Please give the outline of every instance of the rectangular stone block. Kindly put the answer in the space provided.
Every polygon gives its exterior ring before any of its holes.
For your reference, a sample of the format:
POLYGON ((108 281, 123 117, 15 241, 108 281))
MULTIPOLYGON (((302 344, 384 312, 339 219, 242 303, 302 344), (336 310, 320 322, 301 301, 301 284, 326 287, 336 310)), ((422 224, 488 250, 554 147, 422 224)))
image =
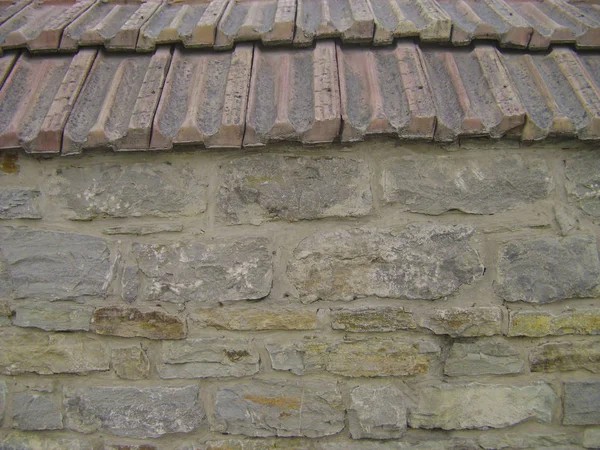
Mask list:
POLYGON ((498 278, 494 288, 499 296, 510 302, 522 301, 532 303, 546 303, 562 299, 594 297, 600 295, 600 265, 595 235, 580 235, 562 238, 542 237, 534 240, 511 242, 502 246, 499 252, 498 263, 498 278))
POLYGON ((232 238, 219 240, 184 242, 166 245, 133 243, 132 253, 146 281, 139 298, 152 301, 158 300, 178 303, 192 301, 194 305, 233 301, 260 299, 268 295, 271 289, 272 279, 272 255, 269 249, 270 241, 265 238, 246 237, 237 239, 232 238))
POLYGON ((441 350, 439 342, 435 339, 424 338, 411 340, 407 339, 388 339, 384 338, 356 339, 350 339, 343 341, 335 341, 313 338, 300 341, 283 342, 267 341, 266 346, 273 369, 287 371, 300 375, 322 371, 326 371, 339 375, 350 377, 364 377, 407 376, 428 373, 431 366, 435 366, 439 361, 441 350))
POLYGON ((26 373, 36 373, 42 375, 61 373, 83 374, 95 371, 109 371, 110 356, 108 350, 96 339, 80 334, 54 334, 9 328, 0 328, 0 373, 7 375, 16 375, 26 373))
POLYGON ((266 154, 235 159, 221 165, 221 181, 217 195, 218 211, 223 221, 230 224, 250 223, 256 225, 264 221, 282 219, 290 221, 316 219, 330 217, 357 217, 369 214, 372 204, 369 169, 365 161, 357 159, 330 157, 310 157, 266 154))
POLYGON ((39 204, 40 191, 36 189, 31 189, 16 187, 4 187, 0 189, 0 219, 42 219, 42 213, 39 204))
POLYGON ((48 331, 88 331, 94 308, 90 306, 62 303, 45 303, 22 304, 19 302, 12 307, 13 314, 12 321, 13 325, 21 327, 30 327, 39 328, 48 331))
POLYGON ((210 427, 215 431, 228 434, 240 434, 257 437, 276 436, 285 437, 304 436, 313 438, 336 434, 344 428, 344 407, 339 386, 333 382, 322 380, 283 381, 253 380, 245 383, 239 383, 219 388, 215 395, 214 416, 210 427))
POLYGON ((500 434, 484 433, 478 440, 479 445, 486 450, 511 449, 561 449, 578 448, 581 443, 581 437, 579 433, 575 432, 536 432, 532 431, 527 433, 511 432, 500 434))
POLYGON ((417 317, 417 322, 419 326, 430 330, 436 334, 447 334, 454 337, 489 336, 502 334, 503 308, 491 306, 487 307, 475 306, 468 308, 462 308, 458 307, 445 309, 438 309, 431 311, 426 311, 417 317))
POLYGON ((394 204, 403 209, 413 212, 436 215, 452 210, 475 214, 492 214, 546 198, 553 186, 548 166, 544 160, 532 158, 524 158, 519 155, 496 154, 483 157, 465 157, 418 154, 410 156, 389 158, 382 163, 383 168, 381 182, 385 202, 394 204), (520 189, 514 189, 517 184, 520 189))
POLYGON ((399 229, 347 229, 330 232, 320 232, 305 239, 294 250, 293 257, 287 268, 287 275, 304 302, 320 300, 342 300, 347 301, 366 296, 432 300, 450 295, 462 285, 471 283, 482 275, 483 268, 479 255, 469 244, 469 239, 475 230, 464 226, 452 226, 428 223, 410 225, 399 229))
POLYGON ((594 373, 600 373, 600 339, 586 339, 584 340, 571 341, 565 342, 557 341, 539 344, 529 354, 530 367, 532 372, 550 372, 580 370, 587 370, 594 373))
POLYGON ((114 435, 141 439, 154 438, 173 433, 189 433, 205 422, 205 413, 199 400, 199 387, 190 385, 174 387, 161 386, 145 387, 105 387, 93 386, 75 389, 64 388, 66 415, 65 427, 78 432, 89 433, 100 431, 114 435))
POLYGON ((337 329, 349 332, 388 332, 400 330, 412 330, 416 328, 416 324, 413 314, 401 307, 362 307, 356 308, 331 309, 331 325, 333 329, 337 329))
POLYGON ((225 339, 221 337, 190 339, 178 342, 162 342, 162 363, 157 366, 159 376, 164 379, 181 378, 237 377, 253 375, 259 371, 259 355, 255 348, 246 340, 225 339))
POLYGON ((564 404, 563 425, 595 425, 600 424, 600 382, 596 381, 588 382, 564 382, 564 404))
POLYGON ((58 399, 51 394, 28 390, 30 391, 19 392, 12 395, 12 403, 11 418, 13 422, 13 427, 22 430, 57 430, 63 428, 63 417, 58 399))
POLYGON ((134 380, 147 379, 150 373, 150 365, 148 357, 143 347, 139 346, 134 346, 118 348, 113 348, 111 352, 111 367, 120 379, 134 380))
POLYGON ((181 339, 185 338, 187 331, 185 319, 157 310, 143 310, 136 308, 129 308, 117 306, 95 308, 90 326, 91 330, 98 334, 126 337, 142 337, 159 340, 168 339, 181 339))
POLYGON ((0 267, 5 266, 6 280, 1 291, 16 298, 32 298, 43 300, 76 299, 92 296, 103 297, 108 293, 108 289, 113 276, 113 268, 106 240, 93 236, 81 234, 7 227, 0 227, 0 267))
POLYGON ((220 308, 204 308, 193 311, 190 316, 190 319, 196 322, 201 326, 206 327, 214 327, 220 330, 243 331, 282 330, 311 330, 317 328, 317 311, 286 309, 269 309, 256 307, 248 308, 220 308))
POLYGON ((467 376, 490 375, 518 374, 524 372, 525 362, 519 351, 513 346, 509 340, 498 338, 484 339, 486 338, 471 342, 454 342, 444 365, 444 374, 450 376, 467 376))
POLYGON ((67 217, 72 220, 89 220, 101 218, 195 216, 205 211, 208 180, 205 172, 201 169, 177 162, 167 164, 158 162, 152 163, 139 162, 114 164, 104 163, 85 166, 71 166, 61 167, 57 173, 52 173, 47 182, 51 189, 53 200, 67 208, 67 217))
POLYGON ((589 152, 584 152, 578 153, 567 159, 565 163, 566 188, 572 202, 578 205, 583 211, 596 220, 600 219, 600 200, 597 194, 598 190, 597 186, 600 185, 600 152, 596 151, 589 152))
POLYGON ((596 335, 600 334, 600 309, 570 309, 559 313, 528 311, 515 311, 510 313, 508 335, 511 336, 520 336, 539 337, 551 335, 564 335, 568 334, 589 335, 596 335))
POLYGON ((353 439, 387 439, 400 438, 406 430, 407 414, 403 393, 397 387, 389 385, 378 385, 374 386, 357 386, 350 391, 350 400, 347 408, 350 434, 353 439))
POLYGON ((439 428, 447 430, 502 428, 530 420, 550 424, 554 410, 560 401, 550 386, 541 382, 521 386, 473 383, 455 384, 443 384, 436 386, 422 387, 419 391, 418 399, 413 408, 409 409, 408 423, 411 428, 439 428))

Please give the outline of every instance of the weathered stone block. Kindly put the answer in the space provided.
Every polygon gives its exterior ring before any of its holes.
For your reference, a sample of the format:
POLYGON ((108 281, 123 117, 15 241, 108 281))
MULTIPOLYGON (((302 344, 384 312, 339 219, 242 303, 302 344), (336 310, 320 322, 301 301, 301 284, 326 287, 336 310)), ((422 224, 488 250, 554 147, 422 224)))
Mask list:
POLYGON ((195 310, 191 315, 191 319, 197 322, 200 326, 209 327, 214 327, 218 329, 239 331, 266 330, 311 330, 317 328, 317 315, 316 311, 285 309, 267 309, 254 307, 252 308, 203 308, 195 310))
POLYGON ((530 241, 509 243, 501 248, 498 265, 498 280, 495 291, 506 301, 521 301, 533 303, 546 303, 562 299, 594 297, 600 294, 600 264, 595 236, 591 235, 582 235, 562 238, 545 237, 530 241))
POLYGON ((15 393, 12 397, 12 415, 13 427, 23 430, 54 430, 63 428, 63 417, 61 411, 59 402, 50 394, 30 391, 15 393))
POLYGON ((310 439, 300 438, 256 438, 252 439, 232 439, 213 441, 206 441, 202 450, 273 450, 277 449, 298 450, 316 450, 314 441, 310 439))
POLYGON ((544 372, 567 371, 584 369, 594 373, 600 373, 600 339, 586 340, 572 342, 552 342, 540 344, 532 350, 529 356, 530 366, 532 372, 544 372))
POLYGON ((595 425, 600 424, 600 382, 596 381, 588 382, 564 382, 564 404, 563 425, 595 425))
POLYGON ((565 165, 565 175, 567 179, 566 188, 570 198, 576 202, 583 211, 595 218, 600 218, 600 152, 596 151, 585 151, 567 159, 565 165))
POLYGON ((0 448, 8 450, 36 450, 40 449, 45 450, 94 450, 94 446, 90 440, 70 437, 63 437, 52 435, 43 435, 39 433, 34 433, 18 431, 13 431, 0 437, 0 448))
POLYGON ((458 157, 454 155, 441 156, 422 154, 388 159, 382 162, 383 168, 381 182, 385 202, 401 204, 406 211, 437 215, 450 210, 459 210, 466 213, 483 214, 491 214, 512 208, 522 203, 531 203, 547 196, 552 187, 552 181, 545 161, 531 158, 523 158, 518 155, 487 155, 483 157, 458 157))
POLYGON ((0 189, 0 219, 42 219, 42 214, 38 204, 38 199, 41 195, 39 190, 16 187, 5 187, 0 189))
POLYGON ((75 220, 89 220, 106 217, 167 217, 177 215, 191 216, 203 212, 206 207, 207 178, 205 174, 184 164, 166 162, 164 163, 98 164, 86 166, 70 166, 59 169, 49 180, 50 186, 49 192, 58 202, 62 202, 69 211, 68 218, 75 220))
POLYGON ((5 382, 4 381, 0 381, 0 420, 4 418, 4 415, 6 407, 6 403, 7 387, 5 382))
POLYGON ((89 433, 100 430, 113 435, 135 438, 155 438, 171 433, 186 433, 194 430, 205 421, 205 413, 199 401, 199 388, 195 386, 168 387, 164 386, 142 387, 88 387, 77 389, 65 389, 66 427, 77 432, 89 433))
POLYGON ((148 289, 144 292, 143 299, 169 301, 178 303, 190 301, 204 303, 259 299, 268 295, 271 289, 272 277, 272 262, 268 239, 251 237, 203 242, 178 243, 169 245, 149 244, 133 244, 133 252, 142 273, 146 276, 148 289))
POLYGON ((364 216, 370 212, 372 199, 370 187, 370 178, 368 166, 364 161, 349 158, 293 156, 263 154, 233 160, 223 166, 221 177, 222 181, 217 196, 217 204, 224 221, 233 224, 247 223, 258 224, 266 220, 281 219, 293 221, 303 219, 315 219, 327 217, 347 217, 364 216))
POLYGON ((416 328, 416 324, 412 313, 400 307, 362 307, 360 308, 353 308, 333 309, 331 312, 331 324, 333 329, 338 329, 350 332, 387 332, 399 330, 410 330, 416 328))
POLYGON ((600 448, 600 428, 586 428, 584 432, 583 445, 586 448, 596 449, 600 448))
POLYGON ((548 312, 526 311, 515 311, 510 313, 508 335, 511 336, 521 336, 538 337, 550 335, 564 335, 568 334, 591 335, 596 335, 600 334, 600 309, 582 309, 578 310, 566 310, 556 314, 548 312))
POLYGON ((509 341, 498 338, 492 338, 490 339, 482 339, 472 342, 454 342, 452 346, 444 367, 444 373, 449 376, 497 375, 522 373, 524 369, 525 363, 519 352, 509 341))
POLYGON ((499 307, 483 307, 475 306, 470 308, 459 308, 437 309, 423 314, 418 317, 417 322, 419 326, 430 330, 436 334, 446 334, 455 337, 488 336, 497 335, 502 333, 503 310, 499 307))
POLYGON ((130 380, 136 380, 148 378, 150 370, 149 360, 144 349, 140 346, 131 346, 133 347, 115 348, 111 350, 111 364, 113 369, 119 378, 130 380))
POLYGON ((43 375, 57 373, 85 373, 93 371, 109 371, 109 353, 105 347, 95 339, 85 335, 75 334, 54 334, 16 329, 0 329, 0 373, 7 375, 14 375, 31 372, 43 375))
POLYGON ((124 264, 122 273, 121 282, 121 298, 127 303, 132 303, 136 301, 139 294, 140 289, 141 285, 140 281, 139 272, 137 265, 131 264, 124 264))
POLYGON ((409 411, 408 423, 411 428, 440 428, 445 430, 460 429, 475 429, 502 428, 530 420, 546 423, 551 421, 553 409, 557 406, 559 399, 550 386, 545 383, 540 382, 522 386, 472 383, 456 384, 444 384, 419 388, 416 404, 409 411))
POLYGON ((6 227, 1 227, 0 232, 0 268, 5 267, 6 283, 1 292, 11 292, 15 298, 31 297, 46 300, 68 299, 89 296, 106 296, 113 274, 109 249, 104 239, 81 234, 6 227))
POLYGON ((350 391, 350 402, 347 409, 350 433, 353 439, 390 439, 402 437, 406 429, 407 414, 402 391, 392 386, 358 386, 350 391))
POLYGON ((94 308, 90 306, 71 304, 67 304, 39 302, 32 304, 18 304, 13 307, 14 314, 12 321, 13 324, 21 327, 33 327, 42 329, 48 331, 77 331, 79 330, 88 331, 94 308))
POLYGON ((158 310, 146 311, 135 308, 131 308, 115 306, 95 308, 91 322, 91 330, 98 334, 119 336, 126 337, 144 337, 150 339, 181 339, 185 338, 187 332, 185 319, 158 310))
POLYGON ((295 250, 286 272, 304 301, 327 300, 350 300, 371 295, 383 297, 432 300, 450 295, 463 285, 470 283, 482 275, 483 267, 478 254, 469 244, 468 240, 474 230, 468 227, 431 224, 413 224, 402 229, 388 230, 366 229, 352 229, 318 233, 302 241, 295 250))
POLYGON ((252 375, 258 372, 260 357, 255 348, 247 341, 227 339, 220 337, 209 338, 191 339, 175 342, 162 342, 162 364, 158 365, 157 369, 160 377, 165 379, 176 378, 236 377, 252 375))
POLYGON ((323 380, 301 380, 293 382, 287 382, 260 380, 255 380, 245 383, 239 383, 221 388, 217 391, 216 395, 212 427, 214 431, 230 434, 241 434, 260 437, 273 436, 291 437, 295 436, 318 437, 336 434, 344 428, 344 408, 340 391, 336 383, 323 380))
POLYGON ((486 433, 481 436, 478 441, 482 448, 486 450, 501 450, 524 449, 542 449, 555 450, 577 448, 581 443, 581 438, 579 433, 538 433, 529 431, 525 433, 506 433, 502 434, 492 433, 486 433))
POLYGON ((299 375, 325 370, 335 374, 351 377, 366 377, 403 376, 427 373, 432 365, 438 362, 441 350, 436 339, 424 339, 411 340, 373 338, 369 339, 359 339, 335 342, 331 340, 311 339, 286 343, 277 342, 267 343, 266 348, 269 354, 273 369, 278 370, 284 370, 299 375))

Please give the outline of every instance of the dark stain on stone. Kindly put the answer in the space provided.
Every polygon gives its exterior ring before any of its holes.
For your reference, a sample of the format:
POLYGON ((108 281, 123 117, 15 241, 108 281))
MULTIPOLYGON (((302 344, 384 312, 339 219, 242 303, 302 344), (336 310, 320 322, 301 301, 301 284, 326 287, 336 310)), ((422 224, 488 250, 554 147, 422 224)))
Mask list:
POLYGON ((14 152, 3 152, 1 161, 0 166, 0 170, 6 173, 18 173, 20 169, 19 165, 15 162, 18 160, 18 153, 14 152))
POLYGON ((245 350, 224 350, 225 353, 228 358, 232 361, 238 361, 245 357, 246 357, 250 356, 249 352, 245 350))

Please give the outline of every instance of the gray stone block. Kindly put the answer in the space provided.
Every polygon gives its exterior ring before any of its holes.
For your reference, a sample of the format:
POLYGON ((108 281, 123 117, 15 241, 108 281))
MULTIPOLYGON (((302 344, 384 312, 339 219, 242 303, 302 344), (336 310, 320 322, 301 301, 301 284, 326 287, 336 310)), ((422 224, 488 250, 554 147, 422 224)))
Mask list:
POLYGON ((449 376, 463 376, 494 375, 513 374, 522 373, 525 367, 525 363, 519 352, 509 341, 498 338, 484 339, 472 342, 454 342, 452 346, 444 367, 444 373, 449 376))
POLYGON ((22 430, 55 430, 63 428, 63 418, 60 407, 60 403, 50 394, 30 391, 16 393, 12 397, 12 415, 13 427, 22 430))
POLYGON ((41 195, 39 190, 16 187, 11 188, 5 187, 0 189, 0 219, 42 219, 42 214, 38 204, 38 199, 41 195))
POLYGON ((564 406, 563 425, 595 425, 600 424, 600 382, 596 381, 588 382, 564 382, 564 406))
POLYGON ((407 425, 407 414, 403 396, 400 390, 392 386, 358 386, 350 391, 350 402, 347 410, 350 433, 353 439, 389 439, 400 438, 405 432, 407 425))
POLYGON ((600 218, 600 151, 586 151, 581 152, 566 160, 565 169, 565 175, 567 179, 566 187, 570 198, 584 211, 591 216, 596 219, 600 218))

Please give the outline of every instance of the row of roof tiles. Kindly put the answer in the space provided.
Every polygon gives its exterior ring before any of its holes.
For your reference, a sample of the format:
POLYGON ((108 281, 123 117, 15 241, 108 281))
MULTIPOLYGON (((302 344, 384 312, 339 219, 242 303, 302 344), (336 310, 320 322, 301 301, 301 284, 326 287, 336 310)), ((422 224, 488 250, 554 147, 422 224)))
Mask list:
POLYGON ((299 141, 305 144, 325 143, 340 139, 344 142, 363 140, 366 135, 394 135, 400 138, 450 142, 462 136, 515 137, 530 142, 552 136, 572 136, 584 140, 600 139, 600 54, 578 54, 567 48, 555 48, 549 54, 502 52, 487 44, 468 49, 421 48, 410 42, 376 49, 346 48, 331 41, 320 41, 314 48, 289 50, 266 49, 250 44, 238 45, 234 51, 216 53, 162 48, 151 54, 108 53, 91 49, 80 50, 75 56, 66 55, 54 56, 6 55, 0 58, 0 148, 23 148, 28 152, 75 154, 91 148, 111 148, 115 150, 168 150, 180 144, 202 144, 207 147, 263 146, 270 141, 299 141))
POLYGON ((503 47, 546 49, 554 43, 570 43, 582 48, 600 48, 600 5, 591 3, 572 4, 564 0, 197 0, 188 2, 152 0, 143 1, 127 0, 18 0, 18 3, 0 5, 0 49, 27 48, 32 52, 75 51, 80 47, 102 45, 111 50, 152 51, 157 45, 178 43, 188 47, 211 47, 217 49, 231 49, 236 42, 259 41, 266 45, 293 44, 297 46, 310 46, 315 39, 338 38, 347 43, 391 44, 396 38, 417 37, 424 42, 447 42, 459 46, 481 39, 497 41, 503 47))

